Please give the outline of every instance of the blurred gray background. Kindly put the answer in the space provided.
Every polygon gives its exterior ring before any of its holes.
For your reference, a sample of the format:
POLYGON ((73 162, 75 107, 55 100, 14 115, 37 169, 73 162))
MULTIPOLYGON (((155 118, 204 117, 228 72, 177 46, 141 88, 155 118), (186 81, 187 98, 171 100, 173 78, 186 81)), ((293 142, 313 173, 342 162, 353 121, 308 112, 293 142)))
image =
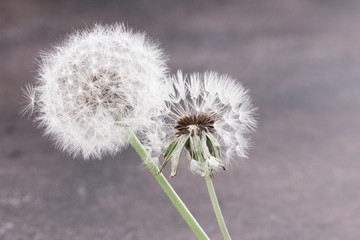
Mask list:
MULTIPOLYGON (((20 1, 0 0, 0 240, 75 240, 196 239, 133 150, 129 149, 114 157, 107 157, 100 161, 85 161, 70 158, 55 149, 49 141, 41 136, 41 131, 33 127, 31 120, 20 118, 17 112, 22 100, 20 89, 26 83, 33 82, 37 67, 36 59, 40 50, 45 50, 73 30, 97 23, 125 22, 159 40, 168 55, 170 70, 182 69, 186 72, 211 70, 229 74, 243 82, 251 91, 255 103, 259 108, 259 126, 253 137, 253 148, 250 153, 250 160, 240 161, 227 171, 217 173, 214 180, 220 204, 233 239, 252 240, 358 240, 360 233, 360 147, 359 139, 360 125, 360 1, 288 1, 284 0, 264 1, 87 1, 20 1)), ((222 239, 211 206, 204 180, 188 171, 188 161, 182 160, 177 177, 169 180, 179 194, 212 239, 222 239)))

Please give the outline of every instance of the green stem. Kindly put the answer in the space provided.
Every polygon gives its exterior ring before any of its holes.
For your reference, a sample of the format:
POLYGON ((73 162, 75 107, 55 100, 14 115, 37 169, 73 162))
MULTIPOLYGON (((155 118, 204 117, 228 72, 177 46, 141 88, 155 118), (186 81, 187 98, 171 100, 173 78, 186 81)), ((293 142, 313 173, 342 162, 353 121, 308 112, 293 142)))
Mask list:
POLYGON ((217 220, 221 230, 223 236, 225 240, 231 240, 231 238, 228 231, 223 217, 221 211, 216 195, 214 187, 212 181, 211 176, 207 175, 205 175, 205 178, 209 194, 212 204, 217 220))
POLYGON ((128 130, 129 137, 132 145, 136 151, 145 163, 150 171, 157 181, 170 200, 176 208, 188 225, 199 240, 209 240, 209 238, 193 216, 182 201, 161 172, 160 174, 158 168, 153 162, 149 161, 150 157, 145 149, 133 132, 129 128, 128 130))

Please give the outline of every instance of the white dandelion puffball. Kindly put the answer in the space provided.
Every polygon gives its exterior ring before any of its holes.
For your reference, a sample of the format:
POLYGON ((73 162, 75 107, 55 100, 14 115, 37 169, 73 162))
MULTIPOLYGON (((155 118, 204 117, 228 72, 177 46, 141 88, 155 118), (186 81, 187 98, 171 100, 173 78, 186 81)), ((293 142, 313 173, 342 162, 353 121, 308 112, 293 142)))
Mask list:
POLYGON ((58 147, 74 156, 82 155, 85 159, 90 158, 99 158, 106 153, 114 154, 129 142, 124 127, 129 127, 136 132, 152 124, 151 118, 162 100, 158 93, 166 74, 167 70, 162 50, 143 33, 133 31, 121 24, 108 26, 96 25, 90 29, 82 30, 70 35, 50 52, 42 54, 38 79, 36 85, 28 90, 29 106, 34 105, 35 120, 40 127, 44 129, 44 133, 52 138, 58 147))
POLYGON ((163 126, 159 132, 159 138, 164 137, 162 140, 163 144, 162 149, 167 149, 164 156, 164 162, 160 170, 166 165, 167 161, 171 160, 171 177, 176 174, 179 158, 182 151, 186 149, 189 154, 191 170, 204 176, 208 174, 212 175, 213 171, 218 169, 225 168, 233 158, 245 158, 248 147, 248 141, 247 134, 254 129, 256 125, 256 121, 254 117, 255 109, 252 104, 248 92, 240 83, 226 75, 221 75, 214 72, 206 72, 203 74, 196 73, 192 74, 188 77, 183 75, 181 71, 177 71, 177 75, 172 75, 166 88, 168 97, 166 100, 167 110, 163 115, 163 126))

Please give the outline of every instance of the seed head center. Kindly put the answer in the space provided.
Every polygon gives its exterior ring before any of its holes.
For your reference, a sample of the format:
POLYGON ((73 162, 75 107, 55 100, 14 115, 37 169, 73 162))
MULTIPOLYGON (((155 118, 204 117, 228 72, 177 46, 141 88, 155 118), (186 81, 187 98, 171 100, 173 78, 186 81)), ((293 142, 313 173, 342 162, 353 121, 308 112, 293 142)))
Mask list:
POLYGON ((196 134, 201 135, 201 131, 207 130, 208 131, 214 133, 215 131, 214 124, 215 120, 210 116, 208 114, 200 113, 202 114, 186 116, 178 120, 176 125, 175 127, 176 131, 177 129, 176 136, 181 136, 181 135, 189 133, 193 135, 194 133, 194 129, 192 126, 190 131, 189 127, 194 125, 197 129, 196 134))

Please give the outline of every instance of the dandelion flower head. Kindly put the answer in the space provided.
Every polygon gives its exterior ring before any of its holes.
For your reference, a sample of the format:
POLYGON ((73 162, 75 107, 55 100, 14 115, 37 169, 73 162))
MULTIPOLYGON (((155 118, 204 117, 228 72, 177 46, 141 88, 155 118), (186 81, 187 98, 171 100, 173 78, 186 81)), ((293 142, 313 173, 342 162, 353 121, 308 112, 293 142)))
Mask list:
POLYGON ((151 116, 162 100, 159 96, 158 92, 167 71, 163 53, 157 44, 152 41, 143 33, 135 31, 121 24, 111 25, 96 25, 92 28, 79 31, 69 36, 61 43, 54 47, 52 51, 42 54, 37 82, 32 88, 27 88, 29 102, 30 110, 36 114, 35 120, 40 127, 44 129, 44 134, 50 136, 59 148, 75 156, 81 155, 85 158, 99 158, 105 153, 114 154, 129 143, 123 127, 129 127, 136 132, 147 126, 152 124, 151 116))
POLYGON ((233 158, 243 158, 247 156, 247 150, 249 145, 247 136, 250 131, 254 130, 256 123, 254 116, 255 109, 252 104, 248 91, 237 81, 226 75, 221 75, 214 72, 194 73, 189 76, 184 76, 180 70, 176 75, 172 75, 166 89, 168 97, 166 100, 167 109, 163 116, 163 126, 158 135, 163 145, 162 149, 167 149, 164 156, 164 162, 161 169, 166 165, 167 161, 171 160, 171 176, 176 175, 179 158, 181 153, 184 149, 188 150, 190 161, 190 168, 193 172, 198 173, 204 176, 208 174, 212 175, 213 171, 226 167, 233 158))

